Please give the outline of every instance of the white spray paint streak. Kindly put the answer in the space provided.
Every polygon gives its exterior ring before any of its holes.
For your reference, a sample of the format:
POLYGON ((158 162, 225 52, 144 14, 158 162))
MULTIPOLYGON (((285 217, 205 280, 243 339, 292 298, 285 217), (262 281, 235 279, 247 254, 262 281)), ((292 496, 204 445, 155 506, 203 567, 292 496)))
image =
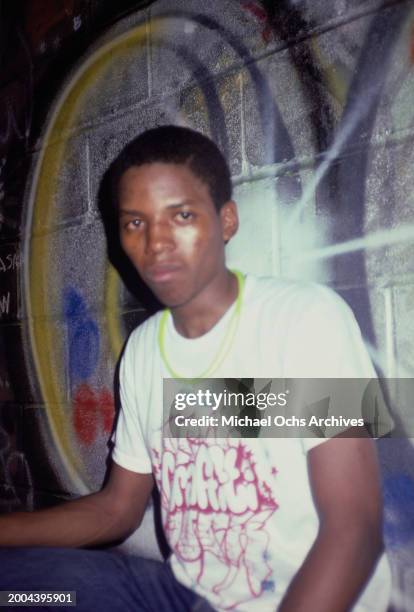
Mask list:
POLYGON ((344 146, 358 124, 367 114, 381 87, 381 82, 377 82, 367 89, 356 104, 352 114, 349 116, 347 121, 341 125, 330 148, 325 152, 323 160, 316 170, 311 180, 305 188, 302 197, 298 202, 294 214, 291 219, 291 227, 287 230, 294 231, 301 214, 305 208, 310 199, 314 197, 317 187, 331 166, 331 163, 337 159, 344 146))
POLYGON ((292 259, 305 260, 315 260, 328 258, 361 250, 365 250, 409 242, 414 241, 414 224, 409 224, 393 229, 381 230, 363 237, 352 239, 346 242, 306 251, 299 252, 292 255, 292 259))
POLYGON ((292 217, 296 211, 290 212, 283 211, 280 216, 283 235, 283 245, 282 272, 283 276, 294 279, 322 282, 326 282, 329 277, 329 272, 328 263, 322 259, 313 259, 304 255, 313 252, 321 247, 319 245, 326 243, 328 239, 331 219, 308 215, 305 219, 297 220, 294 229, 287 232, 282 228, 293 228, 292 217))

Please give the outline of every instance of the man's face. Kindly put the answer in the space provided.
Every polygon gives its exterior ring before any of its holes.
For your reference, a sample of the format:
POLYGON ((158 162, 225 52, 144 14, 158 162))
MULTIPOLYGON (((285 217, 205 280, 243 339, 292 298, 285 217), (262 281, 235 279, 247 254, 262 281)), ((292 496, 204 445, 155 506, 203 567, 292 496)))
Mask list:
POLYGON ((154 163, 128 169, 121 179, 119 193, 119 221, 121 245, 144 281, 162 303, 172 308, 185 305, 200 296, 207 297, 209 289, 225 272, 224 242, 230 239, 237 229, 237 213, 233 202, 227 202, 218 213, 207 187, 186 165, 154 163))

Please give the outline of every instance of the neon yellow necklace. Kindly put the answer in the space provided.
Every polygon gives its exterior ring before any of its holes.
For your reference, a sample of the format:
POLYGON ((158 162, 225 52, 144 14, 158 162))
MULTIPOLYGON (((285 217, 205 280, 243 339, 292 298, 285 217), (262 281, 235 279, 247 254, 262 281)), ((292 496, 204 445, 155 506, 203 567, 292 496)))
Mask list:
POLYGON ((193 382, 201 378, 206 378, 216 370, 223 361, 231 347, 238 327, 243 299, 243 292, 245 279, 242 273, 236 269, 231 271, 236 275, 238 283, 238 294, 233 312, 225 335, 216 354, 208 367, 196 377, 188 378, 181 375, 172 368, 166 354, 165 343, 165 333, 167 320, 170 313, 170 309, 165 309, 162 314, 159 326, 158 341, 161 356, 166 367, 173 378, 185 380, 189 382, 193 382))

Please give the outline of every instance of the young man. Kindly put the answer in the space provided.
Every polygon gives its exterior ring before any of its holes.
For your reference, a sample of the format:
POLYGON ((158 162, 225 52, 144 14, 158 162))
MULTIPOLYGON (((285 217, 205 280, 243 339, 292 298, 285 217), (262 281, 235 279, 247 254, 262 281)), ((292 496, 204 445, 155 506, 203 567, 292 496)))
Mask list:
POLYGON ((138 610, 200 610, 212 608, 220 610, 335 612, 350 610, 386 610, 391 580, 385 557, 381 556, 381 500, 378 469, 372 441, 366 437, 322 439, 278 438, 170 438, 163 435, 163 379, 239 378, 371 378, 375 375, 349 308, 330 290, 311 284, 303 285, 277 279, 259 279, 226 269, 224 247, 238 229, 237 210, 231 198, 231 182, 226 162, 214 144, 202 135, 184 128, 166 126, 145 132, 126 147, 113 166, 113 189, 122 247, 144 281, 168 310, 151 317, 131 335, 122 359, 120 375, 122 409, 115 434, 114 461, 108 483, 102 491, 59 507, 31 514, 19 513, 0 519, 0 543, 4 546, 86 547, 123 538, 139 525, 155 479, 161 495, 163 524, 172 552, 168 564, 121 558, 104 552, 30 549, 12 554, 11 548, 6 550, 9 570, 0 579, 0 589, 77 589, 79 609, 138 610), (15 568, 24 559, 39 568, 28 581, 20 568, 20 583, 15 568))

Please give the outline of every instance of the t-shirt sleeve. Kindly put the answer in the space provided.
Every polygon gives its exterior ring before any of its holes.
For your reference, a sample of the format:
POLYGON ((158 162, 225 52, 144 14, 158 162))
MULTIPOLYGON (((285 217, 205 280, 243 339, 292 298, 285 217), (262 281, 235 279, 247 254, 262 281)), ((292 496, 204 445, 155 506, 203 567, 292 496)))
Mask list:
POLYGON ((301 311, 297 316, 289 332, 289 341, 285 358, 286 367, 296 378, 374 378, 376 374, 363 339, 357 322, 351 310, 341 297, 328 288, 317 286, 315 290, 301 296, 298 307, 301 311))
POLYGON ((140 411, 140 404, 143 400, 138 397, 137 388, 137 382, 139 365, 136 359, 136 338, 131 337, 121 360, 119 378, 121 406, 116 429, 112 438, 114 445, 112 456, 113 461, 122 467, 135 472, 144 473, 152 472, 151 460, 145 442, 140 411))
MULTIPOLYGON (((316 402, 318 383, 322 389, 321 398, 326 395, 330 396, 329 412, 326 416, 341 418, 363 418, 367 422, 367 414, 362 413, 371 400, 375 405, 375 409, 379 411, 376 417, 377 431, 372 434, 376 437, 390 432, 394 426, 385 403, 379 384, 376 380, 377 376, 356 320, 350 308, 339 296, 329 289, 319 286, 314 297, 308 303, 292 333, 292 340, 289 344, 291 348, 286 357, 289 369, 294 372, 295 379, 319 379, 314 387, 312 381, 307 382, 316 402)), ((306 452, 334 435, 338 430, 328 428, 322 437, 318 434, 302 438, 302 446, 306 452)), ((345 425, 339 428, 343 431, 347 429, 345 425)))

